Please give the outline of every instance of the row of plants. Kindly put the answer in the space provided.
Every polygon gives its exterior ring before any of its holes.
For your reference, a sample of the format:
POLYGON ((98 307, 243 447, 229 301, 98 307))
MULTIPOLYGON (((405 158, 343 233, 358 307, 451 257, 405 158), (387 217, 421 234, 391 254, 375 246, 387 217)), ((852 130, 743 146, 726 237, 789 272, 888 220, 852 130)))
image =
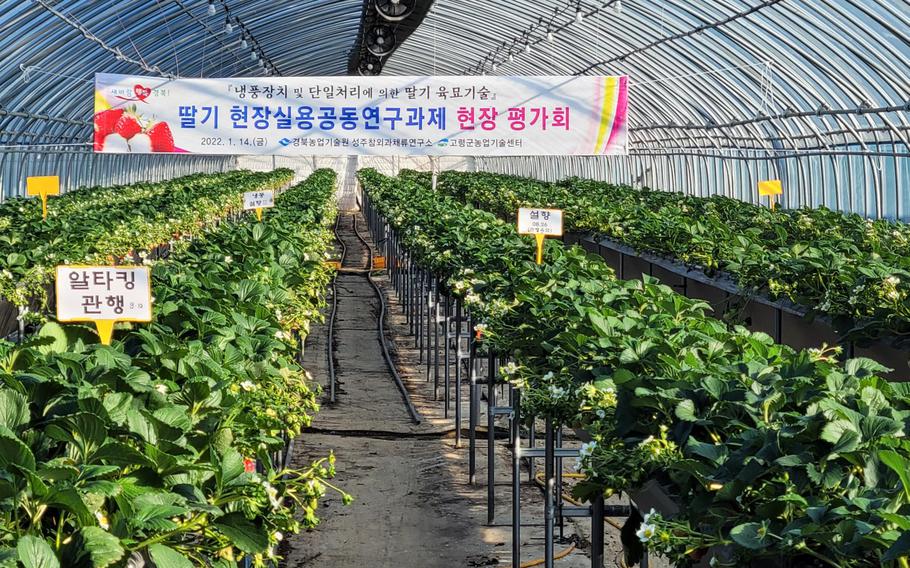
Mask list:
POLYGON ((149 324, 119 324, 112 347, 100 345, 91 327, 47 322, 36 335, 23 344, 0 343, 0 565, 32 568, 134 566, 151 563, 159 568, 234 567, 248 557, 254 566, 266 566, 282 536, 317 524, 318 499, 333 488, 334 456, 328 456, 300 469, 287 469, 272 456, 307 425, 317 408, 317 387, 298 362, 300 338, 319 313, 332 269, 325 263, 334 215, 335 172, 321 170, 281 195, 262 223, 251 216, 202 232, 180 253, 153 264, 154 321, 149 324))
MULTIPOLYGON (((836 329, 847 338, 862 341, 887 336, 904 345, 910 338, 910 225, 886 220, 872 220, 823 208, 790 210, 780 208, 773 210, 718 195, 706 198, 574 178, 552 183, 525 178, 487 173, 444 172, 439 176, 438 189, 461 200, 513 222, 519 206, 548 206, 565 210, 566 230, 609 237, 643 252, 669 257, 713 275, 720 271, 730 274, 743 290, 775 299, 786 299, 831 319, 836 329)), ((430 183, 427 174, 410 173, 411 177, 430 183)))
POLYGON ((102 190, 78 190, 52 200, 47 221, 42 219, 40 199, 13 199, 0 206, 0 297, 25 312, 32 308, 29 318, 40 322, 40 310, 46 307, 48 286, 52 281, 55 264, 88 264, 142 261, 139 255, 165 244, 178 242, 216 223, 227 215, 241 209, 243 192, 279 188, 287 185, 294 177, 290 169, 262 173, 239 171, 221 174, 199 174, 153 184, 141 183, 102 190))
POLYGON ((536 265, 534 239, 517 235, 513 226, 485 211, 466 206, 410 177, 388 178, 370 169, 359 172, 362 186, 416 260, 447 281, 448 292, 462 299, 479 322, 484 347, 512 360, 500 372, 522 390, 523 415, 553 418, 557 423, 587 429, 593 440, 585 445, 577 467, 587 478, 574 489, 578 497, 620 491, 635 494, 654 483, 679 505, 679 511, 655 511, 630 518, 622 535, 630 563, 646 548, 666 556, 677 566, 690 566, 709 555, 714 566, 906 566, 910 548, 910 444, 904 436, 910 427, 910 385, 890 383, 879 376, 887 369, 866 358, 837 362, 838 349, 797 350, 774 343, 768 335, 730 327, 707 315, 708 304, 681 296, 652 278, 621 282, 600 257, 547 240, 544 265, 536 265))

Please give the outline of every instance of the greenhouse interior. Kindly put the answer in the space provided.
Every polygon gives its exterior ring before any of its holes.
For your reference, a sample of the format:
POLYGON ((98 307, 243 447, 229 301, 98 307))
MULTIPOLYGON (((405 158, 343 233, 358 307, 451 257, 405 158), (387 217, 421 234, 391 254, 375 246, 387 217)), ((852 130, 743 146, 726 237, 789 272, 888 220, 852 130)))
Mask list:
POLYGON ((532 568, 910 568, 910 1, 883 0, 0 0, 0 568, 532 568))

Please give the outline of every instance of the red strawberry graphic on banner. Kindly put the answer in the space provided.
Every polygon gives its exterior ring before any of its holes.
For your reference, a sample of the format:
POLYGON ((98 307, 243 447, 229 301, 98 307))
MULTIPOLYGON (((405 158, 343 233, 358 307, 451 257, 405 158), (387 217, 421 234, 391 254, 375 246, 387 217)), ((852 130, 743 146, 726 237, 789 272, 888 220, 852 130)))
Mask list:
POLYGON ((114 132, 118 122, 124 114, 124 109, 110 109, 96 113, 94 120, 94 127, 96 135, 101 135, 102 138, 114 132))
POLYGON ((150 128, 147 133, 151 140, 151 148, 153 152, 175 152, 175 147, 173 135, 169 126, 166 122, 159 122, 150 128))
POLYGON ((127 140, 131 139, 137 134, 142 131, 142 127, 136 117, 124 114, 119 120, 115 128, 115 132, 127 140))

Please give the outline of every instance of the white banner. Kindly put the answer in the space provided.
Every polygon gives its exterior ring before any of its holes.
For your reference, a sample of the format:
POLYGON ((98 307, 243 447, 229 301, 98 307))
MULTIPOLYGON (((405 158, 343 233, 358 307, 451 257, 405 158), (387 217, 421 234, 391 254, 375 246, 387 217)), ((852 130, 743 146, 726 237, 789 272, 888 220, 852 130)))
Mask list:
POLYGON ((322 155, 422 155, 445 156, 562 155, 619 155, 628 153, 628 82, 626 76, 442 77, 309 77, 182 79, 96 74, 95 105, 95 152, 116 153, 176 152, 202 154, 254 154, 299 156, 322 155))

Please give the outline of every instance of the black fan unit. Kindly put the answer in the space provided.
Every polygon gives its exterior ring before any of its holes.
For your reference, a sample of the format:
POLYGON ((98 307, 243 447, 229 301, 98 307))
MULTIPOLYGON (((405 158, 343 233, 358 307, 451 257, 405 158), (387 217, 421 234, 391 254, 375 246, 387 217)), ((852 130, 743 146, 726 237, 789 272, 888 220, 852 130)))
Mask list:
POLYGON ((358 73, 363 76, 374 76, 379 75, 382 71, 382 64, 379 58, 369 54, 364 54, 360 59, 358 69, 358 73))
POLYGON ((369 52, 377 56, 382 56, 387 55, 393 51, 396 43, 395 33, 390 26, 380 24, 370 28, 366 35, 365 42, 366 47, 369 52))
POLYGON ((388 21, 400 21, 408 17, 414 10, 416 6, 417 0, 374 0, 374 5, 377 12, 381 17, 388 21))

